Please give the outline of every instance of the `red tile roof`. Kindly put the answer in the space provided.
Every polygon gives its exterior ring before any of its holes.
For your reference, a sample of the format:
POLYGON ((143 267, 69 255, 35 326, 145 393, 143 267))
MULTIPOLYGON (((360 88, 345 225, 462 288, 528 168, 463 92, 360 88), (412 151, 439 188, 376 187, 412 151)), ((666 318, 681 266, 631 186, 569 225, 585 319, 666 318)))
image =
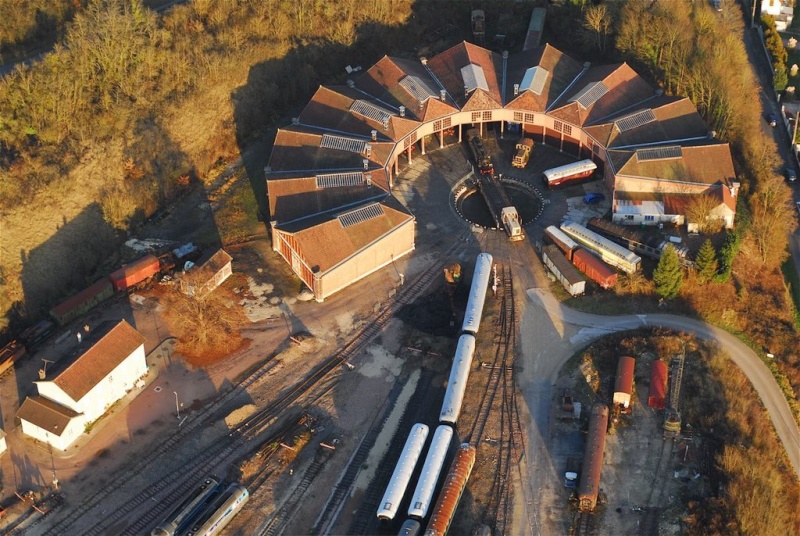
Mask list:
POLYGON ((80 414, 74 411, 48 399, 40 396, 28 396, 24 401, 17 412, 16 417, 26 421, 58 437, 60 437, 72 419, 80 415, 80 414))
MULTIPOLYGON (((329 215, 303 222, 299 225, 279 226, 278 231, 292 235, 305 262, 315 271, 325 272, 399 226, 414 219, 393 197, 389 196, 377 202, 383 211, 381 215, 344 228, 335 214, 329 215)), ((354 206, 340 213, 348 212, 361 207, 354 206)), ((360 206, 365 207, 375 202, 367 202, 360 206)))
MULTIPOLYGON (((474 64, 482 69, 488 88, 488 97, 496 103, 502 103, 502 98, 500 91, 500 83, 502 59, 498 54, 464 41, 439 54, 428 60, 428 66, 451 96, 459 105, 463 105, 467 100, 464 89, 465 83, 461 73, 463 67, 474 64)), ((474 92, 485 91, 481 89, 475 89, 474 92)))
POLYGON ((91 334, 73 357, 57 362, 48 374, 46 381, 51 381, 77 402, 135 351, 140 346, 146 341, 145 337, 124 320, 122 320, 108 330, 108 325, 102 324, 95 328, 96 332, 91 334))
POLYGON ((363 154, 342 150, 323 148, 319 146, 326 131, 322 130, 314 130, 308 127, 295 125, 278 130, 269 163, 273 172, 293 172, 321 170, 363 170, 363 159, 370 160, 372 167, 379 166, 383 168, 387 163, 395 143, 383 141, 372 141, 367 137, 362 137, 346 134, 329 133, 366 142, 371 146, 371 154, 369 158, 363 154))

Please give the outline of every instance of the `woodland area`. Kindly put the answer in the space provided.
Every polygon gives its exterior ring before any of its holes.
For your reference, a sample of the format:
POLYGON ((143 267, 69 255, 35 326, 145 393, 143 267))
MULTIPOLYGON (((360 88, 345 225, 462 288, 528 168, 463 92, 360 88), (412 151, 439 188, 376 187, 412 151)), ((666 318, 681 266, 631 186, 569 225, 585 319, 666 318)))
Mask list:
MULTIPOLYGON (((345 65, 369 65, 385 54, 409 57, 436 52, 469 36, 469 2, 421 0, 195 0, 156 15, 142 0, 12 0, 0 3, 0 53, 4 59, 52 42, 53 50, 29 66, 21 65, 0 80, 0 210, 4 247, 0 265, 0 332, 24 325, 61 298, 85 286, 107 271, 123 235, 190 188, 200 187, 214 168, 247 155, 249 149, 299 110, 320 83, 343 83, 345 65), (456 29, 430 42, 426 36, 448 19, 456 29), (61 246, 60 256, 36 255, 48 246, 61 246)), ((608 2, 565 0, 549 6, 545 39, 575 58, 600 63, 626 61, 669 94, 689 96, 718 137, 731 143, 741 188, 735 232, 717 243, 718 270, 687 273, 670 304, 672 311, 693 314, 737 333, 754 347, 776 354, 771 366, 798 415, 796 393, 800 391, 798 321, 779 267, 787 258, 787 236, 796 226, 789 189, 777 171, 781 167, 774 146, 759 130, 758 87, 742 42, 743 16, 738 2, 723 0, 719 15, 706 3, 687 0, 608 2)), ((727 447, 717 459, 729 483, 719 504, 703 504, 687 522, 697 530, 713 525, 719 532, 757 534, 762 520, 748 520, 743 506, 755 498, 748 491, 758 456, 743 462, 737 449, 727 447), (736 519, 736 527, 724 526, 728 519, 736 519)), ((505 27, 520 47, 532 5, 509 0, 486 3, 488 27, 505 27)), ((642 304, 657 295, 652 280, 625 277, 617 292, 642 304)), ((748 408, 729 406, 726 417, 747 415, 748 408)), ((740 423, 740 431, 767 429, 767 424, 740 423)), ((711 361, 711 372, 721 375, 726 368, 711 361)), ((775 497, 775 487, 758 497, 775 497)), ((731 377, 732 392, 743 388, 731 377)))

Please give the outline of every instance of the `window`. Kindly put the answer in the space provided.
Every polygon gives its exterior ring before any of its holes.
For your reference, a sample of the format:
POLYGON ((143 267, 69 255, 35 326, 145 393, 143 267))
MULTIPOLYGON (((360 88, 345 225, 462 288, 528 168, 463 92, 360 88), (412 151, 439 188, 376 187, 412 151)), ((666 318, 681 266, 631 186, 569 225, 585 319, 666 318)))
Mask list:
POLYGON ((555 122, 554 120, 554 130, 558 131, 559 132, 563 132, 564 124, 560 121, 556 120, 555 122))
POLYGON ((513 121, 519 123, 523 122, 523 113, 521 112, 514 112, 513 115, 513 121))
POLYGON ((442 121, 440 120, 436 120, 438 121, 434 121, 433 126, 434 131, 440 131, 442 128, 442 121))
POLYGON ((635 218, 634 217, 633 215, 625 215, 625 220, 631 221, 635 218))
POLYGON ((645 221, 654 221, 654 216, 652 215, 645 215, 644 218, 645 221))
POLYGON ((567 135, 571 135, 572 133, 572 126, 567 124, 563 124, 562 126, 563 130, 563 133, 567 135))
POLYGON ((471 120, 473 123, 478 122, 481 120, 481 112, 472 112, 471 116, 471 120))
POLYGON ((484 111, 482 114, 482 119, 485 121, 491 121, 492 119, 492 111, 484 111))
POLYGON ((451 117, 447 117, 442 120, 442 128, 450 128, 451 126, 451 122, 452 118, 451 117))
POLYGON ((535 114, 531 113, 525 113, 524 116, 524 122, 529 123, 534 123, 534 120, 535 114))

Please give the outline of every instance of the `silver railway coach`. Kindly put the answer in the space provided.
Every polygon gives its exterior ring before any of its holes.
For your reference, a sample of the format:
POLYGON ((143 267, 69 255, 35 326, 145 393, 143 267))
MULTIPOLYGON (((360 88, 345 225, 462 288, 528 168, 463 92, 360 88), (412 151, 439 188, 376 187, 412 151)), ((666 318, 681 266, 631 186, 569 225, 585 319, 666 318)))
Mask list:
POLYGON ((210 536, 219 534, 232 519, 243 507, 249 498, 249 493, 246 488, 238 484, 231 484, 218 498, 205 509, 189 531, 185 533, 188 536, 210 536))
POLYGON ((493 256, 487 253, 480 253, 477 258, 464 319, 462 326, 462 331, 469 332, 474 335, 478 333, 479 328, 487 291, 489 284, 493 262, 493 256))
POLYGON ((629 274, 639 271, 641 262, 641 257, 622 246, 574 222, 567 221, 561 224, 561 229, 576 241, 598 255, 605 262, 629 274))
POLYGON ((383 497, 377 512, 377 518, 384 520, 392 520, 396 514, 423 449, 430 429, 425 424, 417 423, 412 428, 383 497))
POLYGON ((447 425, 439 425, 436 430, 417 484, 408 512, 409 517, 420 520, 426 516, 431 504, 434 493, 453 435, 453 429, 447 425))
POLYGON ((206 503, 217 491, 219 485, 218 481, 212 478, 206 478, 197 488, 193 489, 191 493, 174 509, 170 513, 162 522, 151 531, 151 536, 173 536, 177 533, 181 526, 191 519, 195 514, 199 513, 206 503))
POLYGON ((451 369, 448 384, 439 418, 440 422, 455 425, 459 417, 476 345, 475 337, 470 334, 464 334, 459 338, 451 369))

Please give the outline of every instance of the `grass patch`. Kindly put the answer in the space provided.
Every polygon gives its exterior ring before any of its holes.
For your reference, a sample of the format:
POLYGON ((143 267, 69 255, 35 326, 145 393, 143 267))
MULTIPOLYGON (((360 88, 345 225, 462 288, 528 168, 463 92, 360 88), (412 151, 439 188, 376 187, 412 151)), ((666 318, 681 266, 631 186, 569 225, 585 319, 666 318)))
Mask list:
POLYGON ((215 211, 215 219, 219 234, 223 244, 228 244, 242 241, 251 236, 265 233, 264 226, 258 220, 258 205, 249 183, 246 179, 244 167, 238 171, 236 184, 225 194, 225 198, 221 203, 220 207, 215 211))

